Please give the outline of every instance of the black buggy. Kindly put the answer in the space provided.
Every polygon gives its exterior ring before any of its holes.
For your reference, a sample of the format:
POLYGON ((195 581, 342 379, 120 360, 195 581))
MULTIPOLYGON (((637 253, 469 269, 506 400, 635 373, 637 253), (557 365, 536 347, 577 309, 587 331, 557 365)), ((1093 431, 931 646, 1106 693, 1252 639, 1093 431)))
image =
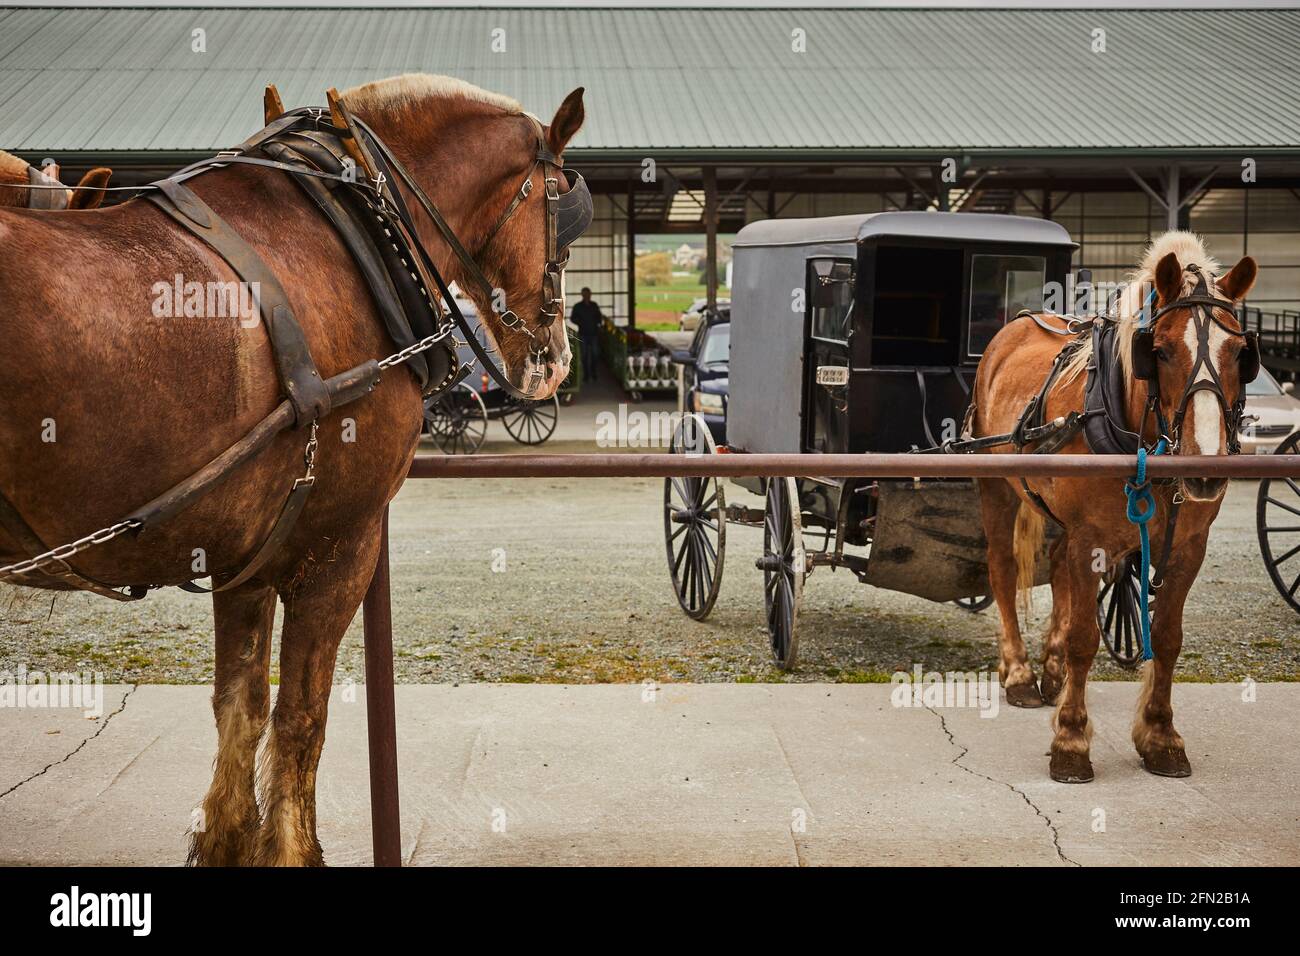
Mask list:
MULTIPOLYGON (((574 355, 569 374, 556 395, 547 400, 533 401, 514 398, 497 384, 467 344, 457 346, 458 362, 473 366, 465 379, 447 392, 426 400, 424 414, 426 432, 445 454, 475 454, 484 443, 489 420, 500 420, 511 437, 523 445, 541 445, 552 436, 557 426, 560 405, 572 403, 581 381, 581 360, 577 341, 571 335, 570 342, 574 355)), ((467 299, 457 297, 457 304, 484 349, 488 347, 475 305, 467 299)))
MULTIPOLYGON (((1051 282, 1063 297, 1074 243, 1060 224, 1006 215, 888 212, 818 219, 761 221, 742 228, 733 245, 732 327, 726 427, 729 451, 755 453, 901 453, 958 438, 978 362, 992 336, 1022 309, 1041 310, 1051 282)), ((805 579, 817 566, 844 567, 868 584, 979 610, 991 603, 977 489, 970 480, 901 481, 864 476, 852 479, 809 478, 735 479, 736 483, 765 498, 764 510, 726 505, 721 481, 708 478, 668 478, 664 490, 664 524, 670 573, 681 606, 691 618, 704 619, 716 600, 722 575, 727 521, 763 528, 764 607, 774 660, 784 669, 797 661, 799 604, 805 579)), ((673 453, 714 453, 709 429, 687 415, 674 433, 673 453)))

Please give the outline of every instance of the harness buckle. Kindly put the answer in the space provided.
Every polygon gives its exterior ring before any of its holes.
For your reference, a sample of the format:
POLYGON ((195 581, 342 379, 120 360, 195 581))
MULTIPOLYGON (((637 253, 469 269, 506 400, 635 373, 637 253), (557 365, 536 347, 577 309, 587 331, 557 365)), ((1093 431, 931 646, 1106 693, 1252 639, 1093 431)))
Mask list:
POLYGON ((547 177, 545 181, 546 197, 548 201, 558 202, 559 198, 558 185, 558 178, 547 177))
POLYGON ((533 187, 533 183, 531 179, 525 179, 520 189, 520 193, 521 197, 526 199, 531 194, 533 187))

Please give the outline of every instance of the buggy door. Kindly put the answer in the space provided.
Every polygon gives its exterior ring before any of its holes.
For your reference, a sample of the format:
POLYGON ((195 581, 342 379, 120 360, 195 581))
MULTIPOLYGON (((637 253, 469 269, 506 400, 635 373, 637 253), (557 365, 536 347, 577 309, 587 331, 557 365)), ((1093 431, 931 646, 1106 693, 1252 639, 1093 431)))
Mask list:
POLYGON ((804 406, 808 411, 805 421, 805 445, 810 452, 843 453, 848 450, 849 418, 850 348, 855 285, 854 263, 851 259, 825 257, 808 260, 805 291, 807 304, 804 406))

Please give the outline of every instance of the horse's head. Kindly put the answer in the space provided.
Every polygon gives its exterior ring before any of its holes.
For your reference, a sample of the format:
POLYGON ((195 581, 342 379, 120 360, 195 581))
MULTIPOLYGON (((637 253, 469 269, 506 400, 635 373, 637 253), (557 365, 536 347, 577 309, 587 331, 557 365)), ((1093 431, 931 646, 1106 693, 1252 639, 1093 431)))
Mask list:
POLYGON ((371 83, 343 94, 344 102, 393 147, 442 213, 473 261, 468 265, 452 254, 428 222, 420 222, 421 237, 444 271, 473 300, 510 382, 533 399, 550 398, 567 376, 571 355, 564 320, 563 270, 569 246, 591 222, 591 198, 581 177, 562 168, 562 151, 584 122, 581 87, 568 94, 548 126, 508 99, 444 77, 414 75, 371 83))
POLYGON ((105 168, 94 168, 84 176, 75 190, 63 186, 59 178, 59 165, 51 163, 37 168, 10 154, 0 151, 0 207, 12 207, 54 210, 71 209, 91 209, 99 206, 103 198, 102 187, 107 186, 112 171, 105 168))
MULTIPOLYGON (((1255 334, 1242 330, 1234 306, 1248 293, 1257 276, 1256 260, 1246 255, 1225 275, 1216 277, 1195 263, 1183 264, 1174 252, 1161 257, 1154 274, 1155 307, 1149 328, 1134 334, 1132 358, 1135 376, 1148 379, 1158 407, 1160 427, 1173 443, 1173 453, 1191 455, 1222 455, 1236 452, 1247 384, 1258 375, 1260 356, 1255 334)), ((1183 489, 1192 500, 1213 501, 1226 489, 1226 479, 1184 478, 1183 489)))

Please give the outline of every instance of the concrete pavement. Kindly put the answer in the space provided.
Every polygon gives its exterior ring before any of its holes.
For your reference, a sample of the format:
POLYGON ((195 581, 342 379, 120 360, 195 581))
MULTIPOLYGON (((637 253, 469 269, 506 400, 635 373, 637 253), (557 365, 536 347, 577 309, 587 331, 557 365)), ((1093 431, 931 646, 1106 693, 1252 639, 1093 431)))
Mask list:
MULTIPOLYGON (((993 720, 972 709, 894 708, 888 685, 662 685, 654 693, 639 685, 414 685, 397 687, 404 855, 412 864, 920 864, 925 865, 1300 864, 1300 754, 1289 735, 1300 720, 1300 684, 1260 684, 1248 703, 1237 685, 1180 684, 1175 687, 1175 711, 1195 772, 1189 780, 1160 779, 1142 772, 1128 737, 1137 684, 1100 682, 1089 688, 1096 781, 1079 787, 1055 784, 1046 777, 1050 711, 1002 708, 993 720)), ((0 708, 0 864, 176 864, 184 858, 184 832, 207 783, 215 742, 207 688, 196 686, 106 687, 106 717, 88 721, 79 710, 0 708)), ((364 687, 335 687, 318 791, 320 834, 330 864, 370 862, 364 687)))

